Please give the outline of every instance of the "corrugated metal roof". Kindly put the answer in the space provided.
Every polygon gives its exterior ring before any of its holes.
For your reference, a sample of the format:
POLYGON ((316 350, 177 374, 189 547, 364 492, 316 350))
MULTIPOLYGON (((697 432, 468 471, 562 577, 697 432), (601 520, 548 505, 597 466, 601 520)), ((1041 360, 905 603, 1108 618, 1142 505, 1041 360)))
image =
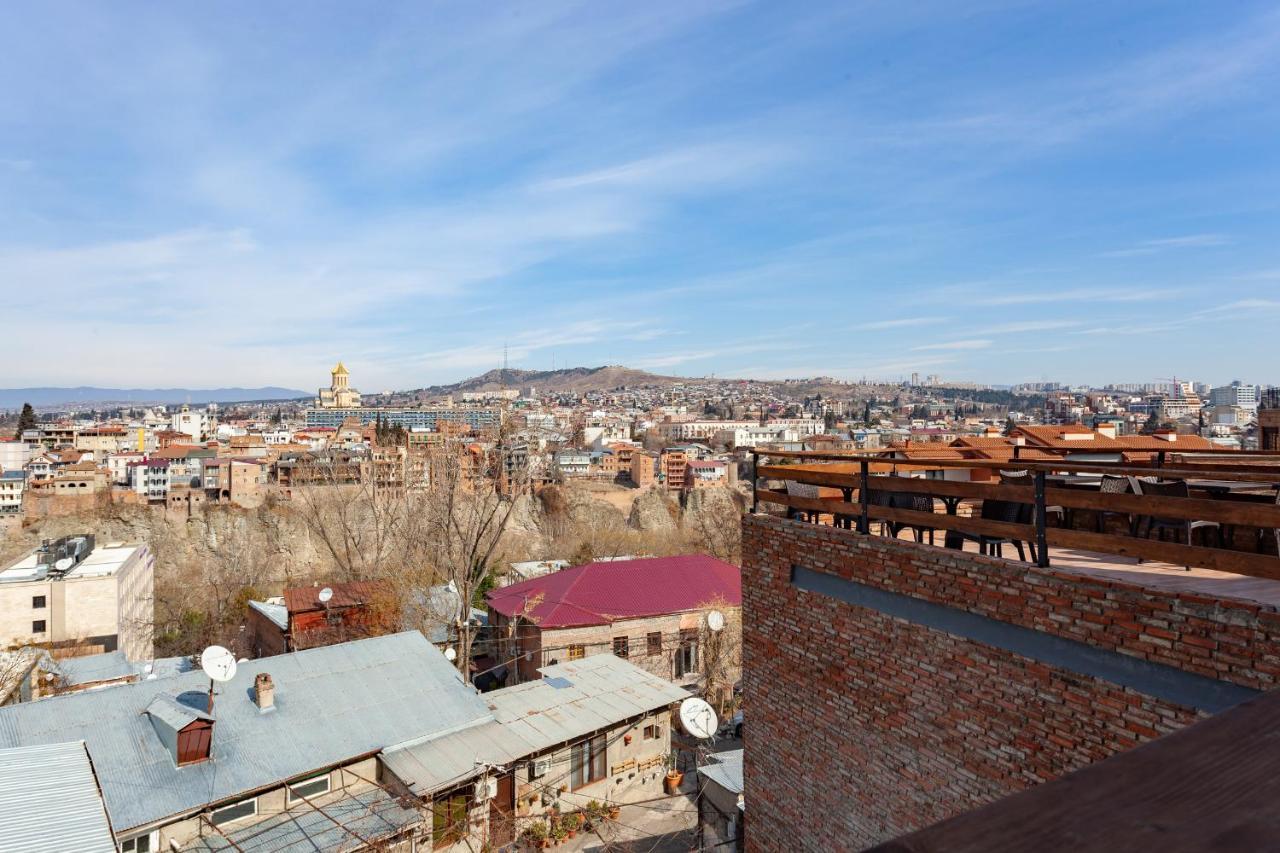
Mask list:
POLYGON ((273 853, 366 850, 365 841, 373 842, 392 836, 422 819, 417 809, 401 807, 390 794, 376 787, 355 792, 348 791, 334 800, 320 799, 322 813, 309 805, 303 804, 236 829, 229 826, 222 829, 226 836, 212 832, 183 846, 184 853, 219 853, 226 851, 273 853))
POLYGON ((697 769, 698 773, 728 791, 741 794, 744 790, 744 777, 743 766, 744 750, 738 749, 715 754, 711 756, 712 762, 697 769))
POLYGON ((741 604, 741 574, 739 568, 705 555, 680 556, 619 561, 601 561, 567 569, 495 590, 488 594, 488 602, 494 610, 507 616, 523 615, 544 629, 549 628, 603 624, 619 619, 689 611, 704 607, 719 599, 732 606, 741 604))
POLYGON ((179 731, 195 720, 214 721, 214 717, 202 710, 196 708, 169 695, 157 695, 146 708, 145 713, 165 723, 175 731, 179 731))
POLYGON ((248 605, 253 609, 261 613, 274 624, 282 630, 288 630, 288 611, 285 605, 253 600, 249 600, 248 605))
POLYGON ((407 632, 245 662, 231 681, 217 687, 211 760, 178 768, 143 713, 159 694, 175 697, 185 693, 207 693, 209 682, 201 671, 0 708, 0 747, 85 740, 97 771, 113 826, 122 832, 379 750, 386 746, 486 719, 489 712, 482 698, 463 682, 459 673, 420 633, 407 632), (275 684, 275 710, 261 714, 251 699, 255 675, 268 671, 275 684))
POLYGON ((0 849, 9 853, 115 853, 115 844, 84 742, 69 742, 0 749, 0 849))
POLYGON ((397 745, 384 751, 382 762, 418 795, 433 793, 480 771, 478 763, 501 764, 529 756, 688 698, 688 692, 618 657, 601 654, 578 661, 541 668, 544 679, 482 694, 496 721, 420 741, 397 745))
POLYGON ((123 651, 117 651, 67 658, 57 659, 54 665, 67 686, 73 686, 123 678, 138 674, 138 667, 128 661, 123 651))

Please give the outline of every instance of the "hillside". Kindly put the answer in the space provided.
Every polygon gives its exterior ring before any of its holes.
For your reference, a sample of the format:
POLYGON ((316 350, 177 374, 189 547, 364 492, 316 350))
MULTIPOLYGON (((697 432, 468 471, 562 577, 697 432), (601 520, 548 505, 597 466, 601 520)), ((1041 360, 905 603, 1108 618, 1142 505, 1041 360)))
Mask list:
POLYGON ((500 390, 504 388, 523 389, 533 385, 541 393, 602 391, 625 386, 629 387, 654 386, 663 387, 690 380, 682 377, 663 376, 616 365, 591 368, 582 367, 549 371, 535 371, 515 369, 495 369, 457 383, 420 389, 418 393, 436 396, 477 391, 500 390))

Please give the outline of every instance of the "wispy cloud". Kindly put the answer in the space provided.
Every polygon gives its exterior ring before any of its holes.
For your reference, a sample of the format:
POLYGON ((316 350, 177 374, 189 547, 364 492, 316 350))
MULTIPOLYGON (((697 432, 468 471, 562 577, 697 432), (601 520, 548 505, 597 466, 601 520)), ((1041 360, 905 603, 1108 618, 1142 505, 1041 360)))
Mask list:
POLYGON ((967 339, 921 345, 912 347, 912 351, 976 350, 985 349, 991 346, 993 341, 989 339, 967 339))
POLYGON ((988 306, 1041 304, 1067 302, 1116 303, 1137 303, 1164 300, 1185 295, 1186 290, 1179 288, 1144 288, 1114 287, 1110 288, 1074 288, 1059 290, 1050 289, 1041 291, 1025 290, 1021 292, 976 297, 975 303, 988 306))
POLYGON ((1159 239, 1146 240, 1128 248, 1109 251, 1101 253, 1101 257, 1125 257, 1151 255, 1173 249, 1200 248, 1217 247, 1227 245, 1231 242, 1227 236, 1220 234, 1206 233, 1159 239))
POLYGON ((863 330, 880 330, 933 325, 945 322, 946 318, 938 316, 921 316, 877 321, 862 324, 857 327, 863 330))

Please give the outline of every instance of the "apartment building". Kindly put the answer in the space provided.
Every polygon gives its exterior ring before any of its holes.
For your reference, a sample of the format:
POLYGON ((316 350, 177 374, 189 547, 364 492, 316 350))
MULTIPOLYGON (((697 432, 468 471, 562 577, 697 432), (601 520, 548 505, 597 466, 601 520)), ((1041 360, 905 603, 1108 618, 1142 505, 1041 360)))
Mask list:
POLYGON ((0 471, 24 469, 31 457, 33 452, 32 445, 19 440, 0 441, 0 471))
POLYGON ((0 517, 11 517, 21 515, 26 488, 26 472, 20 469, 16 470, 6 470, 0 469, 0 517))
POLYGON ((0 571, 0 642, 9 647, 39 644, 60 648, 77 647, 80 652, 123 650, 130 661, 152 658, 154 559, 145 545, 111 544, 98 547, 93 536, 86 534, 51 541, 0 571))

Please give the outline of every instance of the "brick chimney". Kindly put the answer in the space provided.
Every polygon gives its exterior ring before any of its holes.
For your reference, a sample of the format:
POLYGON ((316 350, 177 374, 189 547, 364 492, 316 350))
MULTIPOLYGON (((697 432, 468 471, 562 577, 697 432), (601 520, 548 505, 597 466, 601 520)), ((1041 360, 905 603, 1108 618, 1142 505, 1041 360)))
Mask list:
POLYGON ((274 708, 274 685, 271 677, 267 672, 256 674, 254 688, 254 701, 260 711, 265 712, 274 708))

